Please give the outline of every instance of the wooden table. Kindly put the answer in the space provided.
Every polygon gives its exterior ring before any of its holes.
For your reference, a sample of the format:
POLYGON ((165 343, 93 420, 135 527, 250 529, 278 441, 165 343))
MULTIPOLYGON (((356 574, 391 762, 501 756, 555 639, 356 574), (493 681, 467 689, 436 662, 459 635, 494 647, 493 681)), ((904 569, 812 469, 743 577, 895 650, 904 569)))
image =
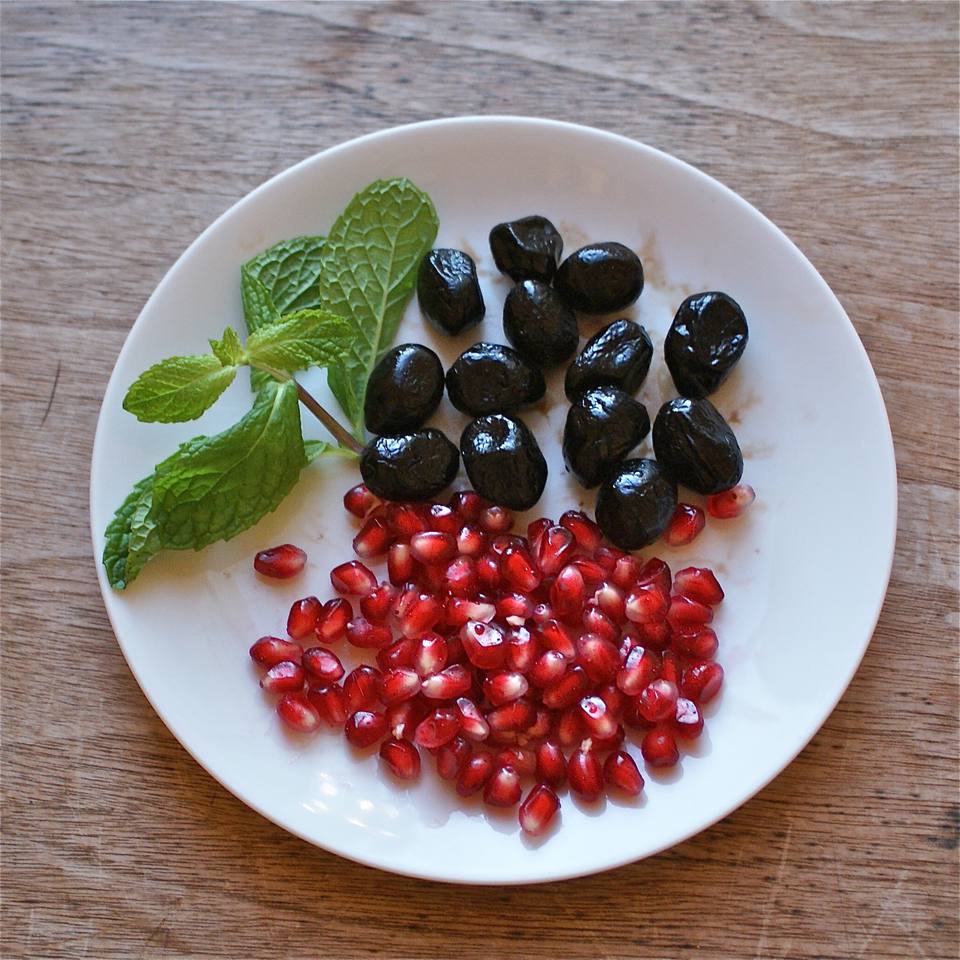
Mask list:
POLYGON ((3 210, 3 955, 7 957, 543 958, 956 957, 958 948, 957 601, 958 38, 956 4, 496 4, 480 3, 6 4, 2 5, 3 210), (893 581, 874 641, 846 697, 807 749, 772 785, 720 824, 665 854, 603 875, 556 885, 498 890, 414 882, 345 862, 283 833, 223 790, 181 748, 148 706, 115 644, 95 581, 87 512, 88 463, 101 395, 122 342, 149 293, 184 247, 229 204, 296 160, 361 133, 434 116, 500 112, 550 116, 607 128, 661 147, 716 176, 768 214, 811 258, 849 311, 877 371, 893 424, 900 476, 900 527, 893 581))

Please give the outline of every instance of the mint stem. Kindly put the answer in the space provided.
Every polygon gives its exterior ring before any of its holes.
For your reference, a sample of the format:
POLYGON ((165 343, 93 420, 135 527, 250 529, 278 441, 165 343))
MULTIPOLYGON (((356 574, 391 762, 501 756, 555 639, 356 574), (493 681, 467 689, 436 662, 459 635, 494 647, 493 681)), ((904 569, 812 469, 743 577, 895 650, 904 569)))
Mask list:
POLYGON ((328 412, 317 401, 295 378, 291 378, 296 385, 300 402, 310 410, 336 439, 340 445, 346 447, 358 455, 362 452, 363 448, 361 444, 328 412))

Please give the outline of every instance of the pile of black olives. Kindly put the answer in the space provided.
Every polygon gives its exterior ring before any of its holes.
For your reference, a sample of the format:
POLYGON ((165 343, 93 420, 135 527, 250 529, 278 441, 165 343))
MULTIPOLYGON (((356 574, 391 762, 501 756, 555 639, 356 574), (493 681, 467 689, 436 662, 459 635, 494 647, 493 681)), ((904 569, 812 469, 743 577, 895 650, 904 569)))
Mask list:
MULTIPOLYGON (((650 369, 654 348, 644 328, 628 318, 615 319, 596 332, 579 352, 578 314, 611 314, 627 307, 639 298, 645 281, 641 261, 631 249, 617 242, 588 244, 561 261, 564 241, 550 220, 536 214, 493 227, 489 243, 496 267, 514 282, 503 307, 503 330, 510 345, 481 341, 467 347, 445 374, 436 353, 419 344, 403 344, 386 353, 370 376, 365 403, 366 427, 378 436, 363 451, 360 464, 365 484, 378 496, 392 500, 428 500, 454 480, 461 455, 473 488, 492 502, 515 510, 527 510, 539 500, 547 480, 547 466, 536 439, 516 412, 542 399, 546 391, 544 371, 571 360, 563 383, 570 406, 563 437, 563 461, 584 487, 599 487, 595 517, 608 538, 623 549, 637 549, 660 537, 676 511, 678 483, 707 495, 738 484, 744 464, 733 430, 706 397, 723 383, 747 346, 748 328, 742 309, 721 291, 689 296, 679 307, 664 344, 665 359, 680 397, 663 404, 652 426, 655 459, 629 459, 629 455, 651 430, 647 409, 635 397, 650 369), (458 450, 439 430, 422 427, 440 404, 444 388, 456 409, 475 418, 463 429, 458 450)), ((461 250, 436 248, 425 256, 418 271, 417 294, 422 314, 434 328, 453 336, 478 325, 486 312, 473 258, 461 250)))

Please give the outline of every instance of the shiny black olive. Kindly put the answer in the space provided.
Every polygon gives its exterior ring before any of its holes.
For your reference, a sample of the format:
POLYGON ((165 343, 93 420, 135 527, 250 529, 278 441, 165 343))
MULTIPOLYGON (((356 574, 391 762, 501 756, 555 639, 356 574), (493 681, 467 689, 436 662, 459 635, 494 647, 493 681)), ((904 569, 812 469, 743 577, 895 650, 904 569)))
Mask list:
POLYGON ((518 419, 499 414, 476 418, 464 429, 460 443, 460 449, 468 476, 474 489, 493 503, 512 509, 525 510, 533 506, 539 499, 545 486, 547 477, 547 465, 534 436, 527 426, 518 419))
POLYGON ((563 247, 562 238, 552 223, 542 216, 535 215, 499 224, 492 229, 489 238, 492 253, 497 269, 515 281, 532 279, 550 283, 554 277, 563 247))
POLYGON ((748 340, 748 326, 742 309, 731 297, 721 292, 705 292, 688 297, 679 307, 664 343, 665 359, 677 389, 683 396, 701 398, 713 393, 725 380, 743 353, 748 340))
POLYGON ((608 242, 587 245, 574 252, 559 266, 554 283, 565 303, 575 310, 588 313, 608 313, 623 309, 635 301, 643 290, 644 278, 641 260, 631 249, 617 242, 608 242))
POLYGON ((603 385, 615 386, 632 395, 639 389, 647 375, 653 354, 652 343, 644 328, 630 320, 620 319, 603 328, 587 341, 586 345, 567 370, 565 381, 565 393, 571 402, 590 388, 603 385))
POLYGON ((386 353, 376 365, 370 375, 365 396, 364 415, 367 430, 375 434, 397 434, 417 429, 434 413, 442 398, 444 383, 444 371, 438 356, 431 350, 419 344, 407 343, 396 347, 386 353))
POLYGON ((708 399, 677 398, 664 404, 657 415, 653 427, 653 444, 656 457, 664 469, 676 482, 702 494, 716 493, 728 489, 738 483, 742 476, 743 460, 739 445, 729 425, 708 399))
POLYGON ((579 342, 578 324, 575 315, 562 301, 554 289, 540 281, 526 280, 513 287, 507 296, 504 306, 503 325, 507 339, 527 361, 542 368, 551 367, 569 358, 575 352, 579 342))
POLYGON ((439 430, 428 428, 420 431, 393 436, 379 436, 370 441, 362 451, 360 459, 360 470, 364 482, 371 491, 382 499, 400 501, 422 501, 432 498, 452 482, 458 471, 459 454, 455 445, 439 430))
POLYGON ((649 459, 633 459, 623 463, 601 487, 598 494, 595 513, 597 522, 608 539, 621 549, 632 550, 646 546, 656 540, 667 527, 677 507, 677 487, 657 461, 649 459))
POLYGON ((452 365, 446 375, 446 386, 451 401, 458 410, 473 416, 499 412, 508 413, 520 407, 537 401, 545 395, 546 387, 542 371, 526 362, 516 351, 504 345, 479 341, 463 352, 452 365))
POLYGON ((420 265, 417 283, 417 294, 421 310, 428 320, 442 332, 453 335, 478 324, 483 319, 485 308, 473 259, 466 253, 453 249, 434 249, 425 255, 420 265))
POLYGON ((597 485, 617 467, 650 430, 649 416, 644 405, 616 387, 602 386, 587 391, 569 408, 563 438, 563 454, 565 463, 582 485, 589 488, 597 485))

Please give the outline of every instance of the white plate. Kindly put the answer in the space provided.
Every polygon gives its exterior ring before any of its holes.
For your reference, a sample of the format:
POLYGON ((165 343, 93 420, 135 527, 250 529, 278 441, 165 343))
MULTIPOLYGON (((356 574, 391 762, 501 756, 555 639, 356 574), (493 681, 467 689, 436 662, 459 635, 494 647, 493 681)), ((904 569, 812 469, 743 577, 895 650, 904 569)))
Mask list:
MULTIPOLYGON (((437 245, 467 248, 477 259, 488 313, 481 328, 444 342, 425 329, 413 299, 397 340, 427 341, 448 364, 466 345, 482 338, 502 341, 501 306, 509 283, 493 270, 486 237, 493 223, 538 211, 560 227, 568 252, 588 240, 616 239, 636 248, 645 263, 646 288, 630 314, 647 326, 659 350, 641 397, 653 414, 671 387, 659 347, 679 302, 692 291, 721 288, 739 300, 750 322, 750 344, 737 370, 713 399, 737 429, 758 501, 742 520, 711 524, 694 545, 676 553, 677 564, 704 563, 715 568, 729 594, 716 621, 727 682, 696 748, 667 776, 649 775, 643 800, 582 807, 563 794, 562 827, 539 844, 523 840, 513 811, 502 816, 460 801, 431 770, 414 787, 400 789, 383 774, 374 753, 358 757, 335 733, 305 739, 284 733, 246 652, 255 637, 281 630, 290 601, 307 593, 332 596, 326 571, 350 555, 354 525, 339 506, 342 494, 358 477, 348 463, 320 462, 307 469, 290 498, 253 530, 196 554, 172 553, 153 561, 127 593, 112 592, 100 571, 105 604, 125 657, 151 704, 184 747, 231 792, 285 829, 340 855, 396 872, 447 881, 502 884, 551 880, 594 872, 657 853, 729 814, 781 771, 812 737, 836 704, 860 662, 878 617, 890 571, 895 533, 896 481, 891 435, 880 391, 862 345, 841 306, 811 264, 777 228, 737 195, 693 168, 652 148, 597 130, 539 119, 484 117, 436 121, 387 130, 332 148, 285 171, 233 206, 189 247, 154 292, 126 340, 107 389, 98 426, 91 470, 91 515, 95 553, 102 552, 104 526, 131 486, 188 436, 220 430, 246 410, 250 400, 245 375, 199 423, 142 426, 120 409, 124 391, 142 370, 164 356, 200 351, 229 324, 242 331, 239 264, 271 243, 299 234, 324 232, 355 191, 378 177, 407 176, 432 195, 441 218, 437 245), (250 566, 254 551, 283 540, 301 544, 310 554, 308 569, 297 581, 276 586, 257 581, 250 566)), ((593 502, 563 471, 559 442, 566 411, 560 370, 550 377, 552 405, 526 417, 542 446, 552 473, 537 515, 593 502)), ((465 421, 444 400, 437 422, 456 437, 465 421)), ((329 400, 323 376, 315 371, 306 382, 329 400)))

